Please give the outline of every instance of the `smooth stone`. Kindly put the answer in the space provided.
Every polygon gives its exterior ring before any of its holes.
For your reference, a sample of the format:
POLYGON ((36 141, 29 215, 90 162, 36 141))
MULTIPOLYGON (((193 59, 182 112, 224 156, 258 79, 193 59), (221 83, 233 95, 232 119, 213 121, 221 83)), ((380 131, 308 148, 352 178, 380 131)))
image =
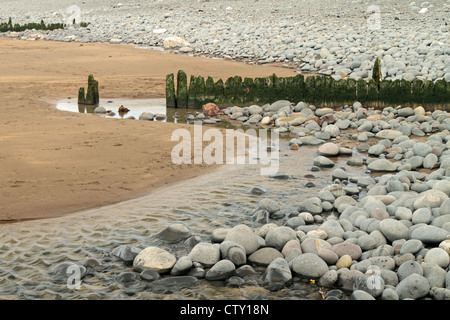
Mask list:
POLYGON ((328 267, 325 261, 320 258, 317 254, 311 253, 305 253, 298 256, 290 262, 291 270, 295 273, 301 277, 306 278, 319 278, 325 274, 328 270, 328 267))
POLYGON ((417 239, 427 244, 438 244, 443 241, 447 239, 450 234, 450 232, 438 227, 430 225, 418 225, 418 227, 413 230, 410 235, 410 239, 417 239))
POLYGON ((362 253, 362 249, 356 244, 349 242, 342 242, 344 243, 339 243, 332 246, 331 250, 336 253, 338 257, 342 257, 344 255, 349 255, 352 259, 353 260, 358 260, 360 257, 362 253))
POLYGON ((277 250, 273 248, 269 247, 265 247, 260 249, 259 249, 253 253, 248 257, 248 261, 257 265, 264 266, 268 266, 271 262, 277 258, 284 258, 284 256, 277 250))
POLYGON ((339 146, 333 143, 329 142, 318 147, 317 153, 321 156, 326 156, 324 157, 331 156, 336 156, 339 154, 339 150, 340 150, 339 146))
POLYGON ((184 256, 180 258, 179 258, 175 264, 172 268, 170 272, 171 275, 176 275, 174 276, 186 274, 189 272, 193 265, 192 261, 189 256, 184 256))
POLYGON ((202 242, 196 244, 189 254, 189 258, 194 262, 197 262, 207 267, 210 267, 217 263, 220 259, 220 251, 217 247, 210 243, 202 242))
POLYGON ((225 259, 219 261, 213 265, 211 269, 207 271, 205 275, 205 279, 210 281, 223 280, 224 280, 230 277, 234 274, 235 270, 235 265, 229 260, 225 259))
POLYGON ((112 250, 112 255, 113 255, 121 259, 125 262, 128 263, 132 263, 141 250, 141 249, 134 247, 133 247, 126 245, 122 245, 118 247, 117 247, 112 250))
POLYGON ((286 285, 290 284, 292 281, 292 274, 287 261, 280 257, 274 259, 267 267, 263 275, 263 280, 269 290, 280 290, 286 285))
POLYGON ((351 300, 376 300, 372 295, 362 290, 355 290, 357 291, 353 291, 351 295, 351 300))
POLYGON ((234 263, 237 266, 245 264, 247 259, 245 249, 240 245, 236 243, 229 241, 223 241, 220 245, 220 247, 221 255, 223 259, 227 259, 234 263))
POLYGON ((397 220, 393 219, 385 219, 381 221, 379 225, 379 229, 388 240, 392 242, 393 241, 400 239, 407 239, 408 237, 408 229, 404 224, 397 220))
POLYGON ((386 129, 379 132, 374 136, 377 138, 382 139, 386 139, 393 140, 403 135, 403 133, 399 131, 395 130, 386 129))
POLYGON ((400 250, 400 254, 410 253, 414 254, 418 252, 423 248, 423 244, 422 241, 415 239, 410 239, 403 243, 400 250))
POLYGON ((155 235, 156 237, 165 241, 172 242, 178 242, 185 239, 189 238, 191 235, 191 233, 188 227, 183 224, 179 223, 177 223, 168 226, 159 232, 155 235))
POLYGON ((265 242, 267 246, 276 248, 276 249, 281 251, 286 243, 291 240, 295 240, 297 237, 295 232, 292 228, 285 226, 281 226, 274 228, 270 229, 265 238, 265 242))
POLYGON ((442 287, 446 286, 446 281, 447 271, 436 264, 423 262, 422 264, 423 272, 423 276, 427 279, 429 283, 431 288, 434 287, 442 287))
POLYGON ((324 248, 322 248, 318 250, 317 254, 329 265, 335 265, 336 263, 339 259, 338 255, 330 249, 324 248))
POLYGON ((250 192, 255 195, 260 195, 264 194, 268 192, 268 189, 263 187, 257 186, 256 186, 252 188, 250 192))
POLYGON ((104 107, 100 106, 98 108, 97 106, 94 110, 94 113, 97 114, 106 114, 107 112, 107 111, 104 107))
POLYGON ((431 222, 432 218, 432 213, 430 209, 426 208, 418 208, 412 215, 412 216, 411 220, 413 224, 422 224, 420 223, 428 224, 431 222))
POLYGON ((392 162, 386 159, 377 159, 377 160, 370 162, 367 167, 368 167, 369 170, 374 171, 383 171, 390 172, 397 171, 397 166, 392 162))
POLYGON ((326 232, 329 238, 336 237, 343 238, 345 232, 341 225, 338 221, 334 220, 326 220, 319 228, 319 230, 322 230, 326 232))
POLYGON ((160 273, 165 273, 169 271, 175 264, 177 260, 175 256, 167 251, 157 247, 151 246, 142 250, 135 258, 133 262, 133 267, 139 269, 145 270, 146 269, 151 269, 156 271, 160 273))
POLYGON ((257 237, 255 233, 251 229, 251 228, 243 224, 241 224, 236 226, 229 230, 224 240, 234 242, 241 245, 244 248, 247 255, 251 254, 258 249, 260 245, 257 237))
POLYGON ((352 259, 350 255, 344 255, 340 257, 336 263, 336 267, 339 269, 346 268, 350 268, 350 267, 352 264, 352 259))
POLYGON ((450 257, 449 255, 444 249, 440 248, 433 248, 426 252, 424 259, 424 262, 427 263, 435 264, 445 269, 449 265, 450 261, 450 257))
POLYGON ((414 207, 415 209, 424 208, 431 208, 429 209, 440 207, 444 201, 448 199, 449 197, 443 192, 439 190, 435 190, 431 189, 421 193, 418 198, 414 201, 414 207))
POLYGON ((311 253, 318 254, 319 251, 323 248, 327 249, 331 249, 332 245, 326 241, 322 239, 312 238, 306 238, 308 239, 304 239, 301 243, 301 251, 304 253, 311 253))
MULTIPOLYGON (((336 270, 328 270, 324 275, 319 278, 318 285, 322 287, 329 288, 333 288, 338 280, 338 274, 336 270)), ((327 296, 330 296, 330 291, 327 292, 327 296)))
POLYGON ((423 275, 423 270, 422 265, 415 261, 406 261, 400 265, 397 271, 397 275, 400 282, 401 281, 412 274, 416 274, 423 275))
POLYGON ((335 163, 331 160, 326 157, 322 156, 317 156, 313 161, 313 165, 319 167, 326 167, 326 168, 330 167, 334 167, 335 165, 335 163))
POLYGON ((305 200, 299 205, 298 210, 300 212, 308 212, 312 214, 312 215, 316 215, 322 213, 322 201, 317 197, 312 197, 310 198, 305 200))
POLYGON ((211 236, 211 240, 214 242, 219 242, 219 243, 224 241, 227 234, 231 229, 232 228, 224 227, 220 227, 213 230, 211 236))
POLYGON ((275 212, 280 210, 280 208, 279 204, 275 201, 271 199, 265 198, 266 199, 261 199, 258 204, 258 206, 255 210, 259 209, 268 211, 269 214, 271 214, 275 212))
POLYGON ((418 274, 413 274, 400 281, 396 288, 396 291, 398 295, 400 300, 407 299, 418 299, 426 296, 429 292, 431 288, 430 287, 428 280, 424 277, 418 274))

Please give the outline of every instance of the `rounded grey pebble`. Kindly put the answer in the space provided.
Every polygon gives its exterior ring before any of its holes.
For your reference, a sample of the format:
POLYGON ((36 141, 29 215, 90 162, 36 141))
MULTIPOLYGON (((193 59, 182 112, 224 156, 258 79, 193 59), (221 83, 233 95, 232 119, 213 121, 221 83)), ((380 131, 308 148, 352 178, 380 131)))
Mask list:
POLYGON ((351 295, 351 300, 376 300, 373 296, 366 292, 362 290, 355 290, 357 291, 353 291, 351 295))

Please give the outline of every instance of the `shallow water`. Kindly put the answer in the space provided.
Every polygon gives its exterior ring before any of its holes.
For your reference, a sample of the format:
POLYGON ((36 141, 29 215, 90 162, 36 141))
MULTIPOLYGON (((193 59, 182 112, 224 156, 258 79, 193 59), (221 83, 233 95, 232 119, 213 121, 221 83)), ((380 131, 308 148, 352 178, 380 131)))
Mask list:
POLYGON ((98 105, 79 105, 76 98, 69 97, 69 98, 59 100, 56 104, 57 110, 93 114, 96 107, 100 106, 104 107, 107 111, 112 111, 113 113, 95 115, 108 118, 123 119, 133 117, 137 120, 143 112, 150 112, 154 114, 162 113, 166 115, 166 118, 158 121, 162 122, 189 123, 193 122, 186 119, 187 114, 191 114, 194 116, 201 110, 197 109, 182 108, 166 108, 166 102, 165 98, 144 99, 128 99, 102 98, 98 105), (125 113, 119 113, 118 110, 121 105, 129 109, 129 111, 125 113))
MULTIPOLYGON (((121 284, 114 279, 122 272, 133 270, 111 254, 112 249, 123 244, 144 248, 150 245, 160 246, 179 257, 189 254, 190 248, 187 244, 169 244, 153 237, 160 230, 173 223, 183 223, 191 230, 191 234, 209 242, 212 229, 220 227, 231 227, 243 223, 255 228, 262 226, 251 220, 251 213, 261 198, 270 198, 278 201, 283 209, 297 207, 301 201, 314 195, 332 182, 330 174, 333 168, 310 172, 317 147, 303 145, 298 151, 288 149, 288 140, 280 140, 279 172, 290 175, 292 179, 280 180, 260 174, 260 169, 267 165, 257 164, 229 165, 215 172, 156 191, 147 196, 116 204, 57 218, 0 225, 0 299, 290 299, 321 299, 319 287, 304 280, 297 279, 290 289, 271 292, 260 286, 247 284, 240 288, 232 288, 221 282, 210 282, 202 280, 187 288, 160 288, 150 282, 139 280, 130 285, 121 284), (101 259, 106 269, 85 276, 79 290, 71 290, 64 284, 55 283, 49 274, 50 268, 61 262, 78 262, 88 257, 101 259), (251 194, 250 190, 257 185, 267 188, 269 192, 260 196, 251 194), (303 186, 311 180, 317 187, 307 188, 303 186), (304 178, 308 174, 312 174, 315 178, 304 178)), ((352 176, 362 176, 366 167, 346 167, 352 176)), ((334 158, 337 167, 344 165, 348 157, 334 158)), ((280 225, 285 223, 285 219, 269 221, 280 225)), ((352 144, 341 137, 337 142, 343 142, 344 146, 352 144)))

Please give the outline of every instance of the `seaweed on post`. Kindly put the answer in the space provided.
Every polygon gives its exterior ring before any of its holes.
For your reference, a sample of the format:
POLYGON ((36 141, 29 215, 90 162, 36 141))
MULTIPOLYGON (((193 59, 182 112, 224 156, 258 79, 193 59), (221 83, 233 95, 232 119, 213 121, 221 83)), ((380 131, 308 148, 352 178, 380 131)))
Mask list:
POLYGON ((346 103, 352 104, 355 102, 356 98, 356 80, 351 78, 348 78, 346 82, 347 82, 345 88, 345 97, 346 103))
POLYGON ((305 101, 310 103, 314 103, 315 101, 315 83, 316 77, 314 76, 308 76, 305 81, 305 101))
POLYGON ((85 89, 84 87, 80 87, 78 93, 78 104, 85 104, 85 89))
POLYGON ((177 88, 176 92, 177 100, 177 107, 180 108, 185 108, 187 107, 188 97, 187 76, 186 74, 183 70, 179 70, 177 74, 177 88))
POLYGON ((412 83, 412 91, 411 98, 413 103, 420 104, 423 100, 423 81, 419 79, 414 79, 412 83))
POLYGON ((176 106, 175 86, 174 81, 174 74, 172 73, 173 74, 168 74, 166 77, 166 107, 171 108, 176 108, 177 104, 176 106))
MULTIPOLYGON (((188 92, 187 105, 188 108, 195 108, 196 98, 196 77, 192 75, 190 77, 188 92)), ((177 107, 179 107, 178 102, 178 98, 177 101, 177 107)))
POLYGON ((217 105, 225 103, 224 102, 224 84, 222 79, 220 79, 214 83, 214 93, 215 97, 214 98, 215 102, 217 105))
POLYGON ((368 89, 368 85, 366 81, 364 79, 360 78, 357 82, 356 91, 356 100, 363 104, 367 101, 368 89))
POLYGON ((368 87, 367 102, 374 106, 378 106, 379 97, 379 93, 378 86, 374 79, 370 79, 368 83, 368 87))
POLYGON ((382 74, 381 70, 380 61, 378 57, 377 57, 374 63, 373 69, 372 72, 372 78, 375 82, 377 84, 378 90, 380 87, 380 82, 382 78, 382 74))
POLYGON ((210 76, 207 77, 205 84, 205 96, 204 96, 206 103, 212 102, 217 104, 217 102, 215 100, 215 84, 213 78, 210 76))
POLYGON ((248 104, 253 103, 254 99, 254 82, 252 78, 245 77, 243 83, 243 88, 245 96, 244 100, 245 104, 248 104))
POLYGON ((424 80, 423 83, 423 87, 422 104, 431 104, 434 99, 434 82, 430 80, 424 80))
POLYGON ((92 105, 97 105, 99 102, 99 96, 98 81, 94 79, 93 75, 91 73, 88 78, 88 87, 85 100, 85 104, 92 105))
POLYGON ((202 76, 198 76, 196 79, 195 85, 196 87, 196 91, 195 108, 202 108, 203 104, 207 103, 206 102, 205 95, 206 84, 205 86, 205 80, 202 76))

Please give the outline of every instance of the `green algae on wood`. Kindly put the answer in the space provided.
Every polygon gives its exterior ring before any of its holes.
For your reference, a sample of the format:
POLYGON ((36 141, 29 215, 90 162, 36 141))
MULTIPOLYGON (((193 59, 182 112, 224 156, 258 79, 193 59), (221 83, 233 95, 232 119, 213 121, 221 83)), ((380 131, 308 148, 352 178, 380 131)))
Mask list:
POLYGON ((188 103, 188 94, 187 81, 187 77, 186 73, 182 70, 179 70, 177 74, 177 91, 176 89, 177 102, 176 104, 178 108, 186 108, 188 103))
POLYGON ((175 95, 175 91, 174 74, 172 73, 173 74, 168 74, 166 77, 166 107, 173 108, 177 107, 176 106, 176 102, 177 100, 175 95))

